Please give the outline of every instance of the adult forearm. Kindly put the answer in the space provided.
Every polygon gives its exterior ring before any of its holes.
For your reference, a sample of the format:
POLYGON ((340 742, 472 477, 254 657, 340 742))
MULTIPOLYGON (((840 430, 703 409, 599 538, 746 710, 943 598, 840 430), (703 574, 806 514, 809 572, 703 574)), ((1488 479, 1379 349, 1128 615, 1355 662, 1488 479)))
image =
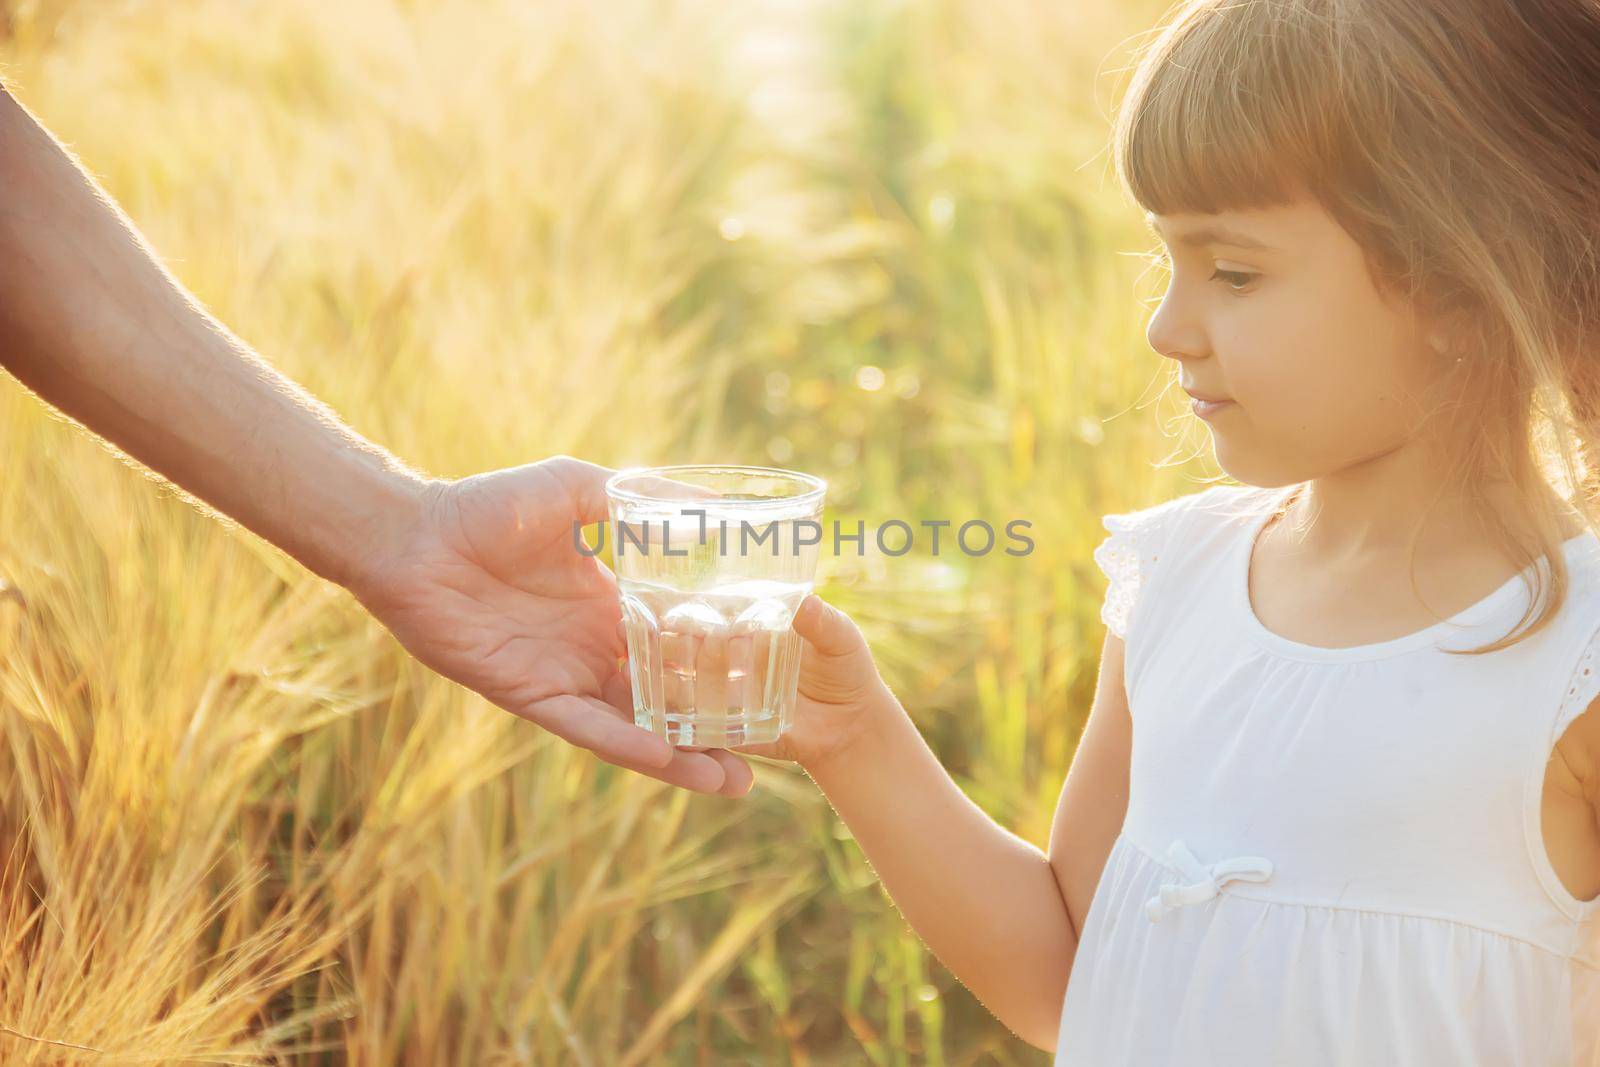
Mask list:
POLYGON ((1076 940, 1066 907, 1046 856, 1037 848, 999 826, 956 785, 898 704, 882 715, 883 727, 820 766, 806 768, 853 834, 896 906, 933 953, 1008 1027, 1039 1047, 1052 1047, 1076 940))
POLYGON ((363 557, 417 506, 426 481, 391 455, 346 427, 329 410, 267 364, 206 311, 160 263, 126 217, 59 143, 8 93, 0 89, 0 363, 39 396, 182 488, 280 547, 323 577, 347 584, 362 573, 363 557))

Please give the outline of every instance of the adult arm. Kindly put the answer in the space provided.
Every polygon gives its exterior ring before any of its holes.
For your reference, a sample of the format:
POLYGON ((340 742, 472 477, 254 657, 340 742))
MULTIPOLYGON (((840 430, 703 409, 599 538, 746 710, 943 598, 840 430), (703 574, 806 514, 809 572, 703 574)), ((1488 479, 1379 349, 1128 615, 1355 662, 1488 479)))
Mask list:
POLYGON ((724 752, 688 753, 631 724, 625 684, 617 673, 619 605, 611 572, 573 546, 571 525, 604 519, 602 485, 608 469, 565 457, 459 480, 427 478, 343 424, 331 410, 272 367, 205 310, 162 264, 123 212, 59 142, 5 89, 0 87, 0 365, 44 400, 177 486, 279 547, 318 575, 345 586, 423 663, 606 760, 695 790, 741 795, 751 776, 743 762, 724 752))

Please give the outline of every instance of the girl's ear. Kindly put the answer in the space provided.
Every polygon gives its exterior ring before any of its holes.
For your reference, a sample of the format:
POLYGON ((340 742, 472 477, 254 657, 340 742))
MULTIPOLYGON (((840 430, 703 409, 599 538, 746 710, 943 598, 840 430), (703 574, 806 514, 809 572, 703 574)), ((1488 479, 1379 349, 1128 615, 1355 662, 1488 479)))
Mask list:
POLYGON ((1437 355, 1448 362, 1461 363, 1471 332, 1474 317, 1467 307, 1458 304, 1443 308, 1437 307, 1428 315, 1425 335, 1427 342, 1437 355))
POLYGON ((1417 304, 1427 344, 1442 358, 1451 363, 1460 363, 1464 356, 1481 347, 1490 331, 1493 319, 1481 296, 1464 286, 1445 280, 1436 280, 1429 288, 1429 292, 1417 304))

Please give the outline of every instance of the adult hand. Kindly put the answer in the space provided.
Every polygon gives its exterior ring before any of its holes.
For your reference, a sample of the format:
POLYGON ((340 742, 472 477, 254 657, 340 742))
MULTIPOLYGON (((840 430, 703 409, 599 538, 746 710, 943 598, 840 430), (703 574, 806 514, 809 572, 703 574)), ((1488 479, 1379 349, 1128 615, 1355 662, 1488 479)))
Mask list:
POLYGON ((697 792, 744 796, 754 779, 745 761, 724 750, 677 749, 660 736, 633 725, 630 685, 620 661, 626 647, 619 636, 620 602, 615 577, 603 563, 578 551, 573 526, 607 519, 604 482, 613 470, 565 456, 426 486, 419 519, 374 548, 371 563, 349 588, 421 663, 606 761, 697 792))

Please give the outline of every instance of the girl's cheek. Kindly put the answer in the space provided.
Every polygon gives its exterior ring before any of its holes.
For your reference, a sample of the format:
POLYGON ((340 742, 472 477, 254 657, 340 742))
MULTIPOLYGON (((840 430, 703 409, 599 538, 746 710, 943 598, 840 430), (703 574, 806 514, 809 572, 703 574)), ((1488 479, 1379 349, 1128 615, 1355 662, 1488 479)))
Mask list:
POLYGON ((1312 347, 1312 339, 1299 330, 1278 328, 1279 323, 1270 321, 1238 324, 1224 336, 1218 337, 1216 351, 1223 366, 1218 387, 1228 389, 1228 394, 1248 408, 1285 402, 1305 402, 1326 386, 1324 379, 1330 376, 1320 351, 1312 347))

